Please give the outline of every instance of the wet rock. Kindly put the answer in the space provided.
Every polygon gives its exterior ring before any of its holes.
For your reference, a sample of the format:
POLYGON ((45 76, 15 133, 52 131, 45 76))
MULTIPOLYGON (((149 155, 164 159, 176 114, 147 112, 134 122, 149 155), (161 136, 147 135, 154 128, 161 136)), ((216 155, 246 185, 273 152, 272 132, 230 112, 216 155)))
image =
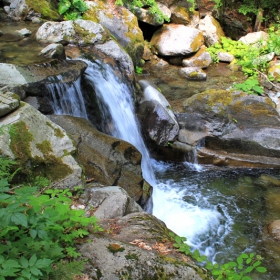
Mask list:
POLYGON ((280 152, 279 148, 280 131, 279 126, 280 118, 276 110, 274 103, 268 98, 250 95, 240 92, 235 91, 213 90, 209 90, 191 97, 184 102, 185 113, 192 118, 192 122, 185 122, 185 129, 195 133, 204 133, 205 148, 199 148, 201 155, 201 160, 208 158, 209 162, 213 162, 216 154, 218 160, 215 164, 231 165, 235 164, 238 165, 238 157, 240 165, 248 166, 270 166, 274 167, 279 166, 280 162, 279 158, 280 152))
POLYGON ((205 41, 206 46, 210 46, 218 42, 220 42, 220 38, 223 36, 225 36, 223 31, 219 23, 215 18, 210 15, 206 15, 205 18, 204 18, 199 21, 198 30, 200 30, 203 34, 205 41))
POLYGON ((1 118, 0 122, 3 132, 0 136, 0 147, 1 155, 15 159, 19 166, 21 167, 17 174, 23 178, 34 178, 38 175, 46 177, 55 183, 55 187, 66 188, 70 188, 82 184, 82 169, 77 163, 71 154, 75 152, 75 148, 71 140, 63 129, 52 122, 38 111, 31 106, 22 102, 19 108, 6 116, 1 118))
POLYGON ((268 233, 275 239, 278 241, 280 241, 280 220, 276 220, 274 221, 268 225, 267 230, 268 228, 268 233))
POLYGON ((141 163, 141 154, 134 146, 124 141, 102 133, 95 129, 87 120, 68 116, 49 116, 50 119, 62 127, 71 135, 77 146, 77 161, 84 167, 86 178, 93 179, 105 185, 119 186, 125 189, 131 198, 138 202, 141 201, 143 194, 143 188, 144 180, 142 176, 141 163))
POLYGON ((206 68, 212 63, 212 59, 210 53, 209 53, 204 49, 206 48, 201 47, 201 48, 195 55, 190 58, 187 58, 183 59, 182 64, 185 67, 193 67, 206 68))
POLYGON ((3 33, 0 29, 0 36, 4 35, 3 34, 3 33))
POLYGON ((205 81, 207 78, 207 74, 199 67, 184 67, 179 70, 179 74, 186 78, 190 80, 203 81, 205 81))
POLYGON ((151 40, 152 49, 154 53, 165 56, 170 56, 185 55, 193 53, 199 50, 199 48, 203 45, 204 41, 202 33, 195 28, 189 27, 183 25, 171 24, 167 24, 155 32, 151 40))
POLYGON ((158 91, 154 85, 144 80, 140 80, 138 84, 142 87, 143 95, 138 110, 138 116, 140 120, 145 134, 149 139, 153 141, 158 145, 165 146, 168 142, 173 141, 176 137, 178 133, 179 127, 174 114, 171 109, 170 105, 163 95, 158 91))
POLYGON ((0 117, 4 116, 18 108, 20 106, 20 102, 19 97, 11 92, 0 92, 0 117))
POLYGON ((63 45, 61 44, 55 44, 53 43, 44 48, 39 54, 50 58, 59 59, 66 59, 65 51, 63 45))
POLYGON ((81 45, 95 44, 99 43, 103 43, 110 39, 110 33, 102 25, 92 21, 88 20, 78 19, 74 21, 52 22, 45 22, 38 30, 36 34, 36 39, 41 42, 48 43, 71 43, 81 45))

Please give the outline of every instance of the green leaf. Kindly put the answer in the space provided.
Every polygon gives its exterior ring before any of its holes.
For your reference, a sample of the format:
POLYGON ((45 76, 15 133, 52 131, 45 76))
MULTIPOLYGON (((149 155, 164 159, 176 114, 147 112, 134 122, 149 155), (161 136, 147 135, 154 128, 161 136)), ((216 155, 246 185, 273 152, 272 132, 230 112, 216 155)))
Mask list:
POLYGON ((61 0, 58 5, 58 10, 60 15, 64 14, 67 10, 68 11, 71 6, 71 2, 69 1, 65 1, 61 2, 61 0))
POLYGON ((40 259, 37 261, 35 266, 38 268, 46 268, 50 266, 53 262, 54 261, 46 258, 42 258, 44 259, 40 259))
POLYGON ((29 260, 29 265, 30 267, 34 266, 37 260, 37 257, 35 253, 29 260))
POLYGON ((29 264, 28 260, 24 257, 22 256, 19 261, 21 265, 23 268, 27 268, 29 265, 29 264))
POLYGON ((246 276, 241 279, 243 280, 253 280, 250 278, 252 277, 246 276))
POLYGON ((268 270, 264 267, 256 267, 256 270, 261 273, 264 273, 268 270))
POLYGON ((16 214, 12 214, 11 219, 11 221, 17 225, 20 225, 26 227, 28 226, 27 219, 27 218, 24 214, 20 213, 14 213, 16 214))
POLYGON ((30 271, 33 275, 39 276, 37 275, 43 276, 42 272, 38 269, 36 267, 32 267, 31 266, 30 271))
POLYGON ((33 229, 30 229, 29 232, 30 236, 34 239, 36 238, 38 231, 33 229))

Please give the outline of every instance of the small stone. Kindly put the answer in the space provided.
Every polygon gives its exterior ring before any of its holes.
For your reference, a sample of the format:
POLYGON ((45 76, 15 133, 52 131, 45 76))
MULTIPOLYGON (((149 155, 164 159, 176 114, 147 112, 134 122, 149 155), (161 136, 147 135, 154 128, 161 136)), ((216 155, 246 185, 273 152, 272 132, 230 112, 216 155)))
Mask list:
POLYGON ((234 55, 231 54, 227 52, 218 52, 217 56, 219 60, 219 61, 223 62, 227 62, 231 63, 234 59, 234 55))
POLYGON ((15 31, 15 33, 21 36, 28 36, 32 34, 32 32, 26 28, 23 28, 23 29, 15 31))
POLYGON ((201 68, 195 67, 184 67, 179 70, 179 74, 180 74, 186 78, 190 80, 205 81, 207 79, 207 75, 206 74, 201 68))

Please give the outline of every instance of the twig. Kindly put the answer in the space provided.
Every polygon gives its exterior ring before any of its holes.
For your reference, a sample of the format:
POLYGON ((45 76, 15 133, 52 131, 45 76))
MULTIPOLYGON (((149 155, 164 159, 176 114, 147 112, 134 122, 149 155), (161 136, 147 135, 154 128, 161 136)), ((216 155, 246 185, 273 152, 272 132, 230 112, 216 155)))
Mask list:
POLYGON ((268 82, 274 87, 279 90, 280 90, 280 87, 279 87, 270 81, 266 74, 265 74, 257 69, 254 68, 254 70, 255 70, 264 77, 265 77, 268 82))

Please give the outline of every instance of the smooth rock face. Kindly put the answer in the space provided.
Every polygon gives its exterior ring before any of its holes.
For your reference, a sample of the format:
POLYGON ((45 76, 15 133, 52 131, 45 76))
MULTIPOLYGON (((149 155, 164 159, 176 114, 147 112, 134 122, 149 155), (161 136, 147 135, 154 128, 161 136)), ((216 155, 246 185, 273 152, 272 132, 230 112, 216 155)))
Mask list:
POLYGON ((36 34, 36 39, 41 42, 48 43, 72 43, 80 45, 86 45, 90 44, 103 43, 107 41, 110 37, 110 33, 101 25, 95 22, 86 20, 78 19, 74 21, 52 22, 45 22, 38 30, 36 34))
POLYGON ((0 119, 0 124, 3 128, 4 133, 0 137, 0 151, 2 156, 7 156, 16 160, 21 167, 20 173, 24 176, 31 176, 36 177, 36 175, 44 176, 56 183, 56 187, 69 188, 82 184, 82 169, 71 155, 75 150, 72 141, 67 135, 65 131, 31 106, 25 103, 21 103, 21 107, 4 117, 0 119))
POLYGON ((127 192, 131 198, 138 202, 142 199, 143 193, 143 188, 144 180, 142 176, 141 163, 141 154, 134 146, 124 141, 102 133, 97 130, 86 120, 69 116, 49 116, 51 120, 62 127, 71 135, 77 146, 77 159, 83 166, 85 170, 85 174, 87 178, 92 179, 106 185, 123 187, 127 192))
POLYGON ((206 46, 210 46, 218 42, 220 42, 220 38, 225 35, 219 23, 215 18, 210 15, 206 15, 204 19, 202 19, 199 21, 198 30, 200 30, 202 32, 205 39, 205 42, 206 46))
POLYGON ((197 51, 203 45, 204 41, 202 33, 195 28, 189 27, 182 25, 172 24, 164 25, 164 26, 155 32, 151 40, 151 44, 155 53, 160 55, 167 56, 185 55, 193 53, 197 51))
POLYGON ((248 45, 254 44, 260 41, 265 41, 267 40, 269 36, 266 32, 262 31, 258 31, 260 32, 255 32, 249 33, 238 40, 248 45))
POLYGON ((205 149, 201 147, 201 160, 208 158, 214 157, 213 153, 221 153, 222 160, 218 164, 231 165, 238 164, 238 154, 240 158, 239 165, 243 164, 249 166, 276 166, 280 167, 280 162, 279 158, 280 154, 280 118, 276 110, 273 102, 268 98, 258 96, 248 95, 244 93, 235 91, 213 90, 209 90, 202 93, 194 95, 184 102, 185 113, 181 117, 177 115, 182 128, 201 135, 201 141, 205 141, 205 149), (185 122, 179 119, 185 116, 185 122), (211 149, 212 153, 206 150, 211 149))
POLYGON ((144 80, 140 80, 138 84, 142 87, 143 94, 138 111, 138 116, 142 125, 142 128, 147 137, 158 145, 164 146, 170 141, 174 141, 177 135, 179 130, 179 126, 177 122, 174 114, 171 109, 170 105, 163 95, 158 91, 154 85, 144 80))

